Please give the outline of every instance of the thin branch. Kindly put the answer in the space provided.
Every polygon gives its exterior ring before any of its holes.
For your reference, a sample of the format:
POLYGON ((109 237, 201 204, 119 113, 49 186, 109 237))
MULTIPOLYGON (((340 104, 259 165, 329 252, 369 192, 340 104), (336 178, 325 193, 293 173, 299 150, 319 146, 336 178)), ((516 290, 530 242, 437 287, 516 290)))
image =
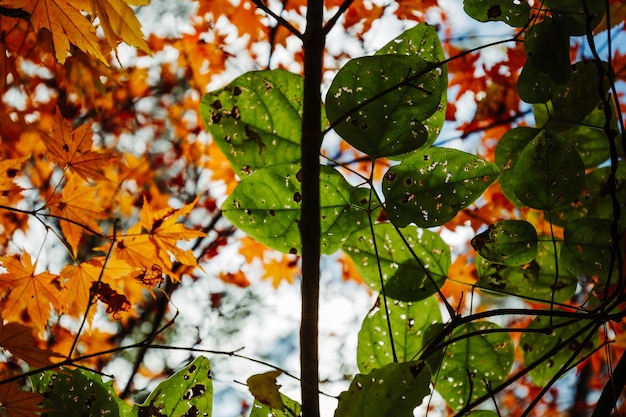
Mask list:
POLYGON ((253 3, 261 10, 266 13, 277 21, 281 25, 291 32, 294 35, 303 41, 304 36, 301 32, 285 19, 281 16, 275 13, 260 0, 252 0, 253 3))
POLYGON ((347 10, 354 1, 355 0, 344 0, 344 2, 340 5, 339 9, 335 14, 324 26, 323 31, 325 37, 335 25, 339 19, 347 10))

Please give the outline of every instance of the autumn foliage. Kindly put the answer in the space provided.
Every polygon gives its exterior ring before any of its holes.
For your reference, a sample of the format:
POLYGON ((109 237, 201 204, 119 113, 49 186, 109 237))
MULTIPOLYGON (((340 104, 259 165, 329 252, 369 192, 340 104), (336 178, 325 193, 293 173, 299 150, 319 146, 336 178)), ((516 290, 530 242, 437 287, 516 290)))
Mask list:
MULTIPOLYGON (((267 281, 274 287, 293 284, 299 275, 299 259, 297 255, 281 254, 240 233, 222 218, 219 205, 240 180, 203 126, 199 111, 202 95, 247 70, 277 67, 300 73, 302 69, 302 50, 291 47, 295 35, 259 10, 259 5, 279 6, 281 19, 302 30, 306 4, 303 0, 279 2, 212 0, 190 0, 184 30, 161 31, 140 25, 150 0, 0 0, 0 343, 5 355, 0 367, 0 404, 8 416, 35 416, 41 399, 21 378, 30 369, 54 368, 54 364, 85 366, 100 371, 121 350, 126 336, 153 342, 177 311, 168 301, 184 280, 213 279, 241 288, 267 281), (217 275, 209 276, 205 266, 227 246, 235 246, 240 257, 217 275)), ((455 126, 450 141, 476 141, 479 154, 493 161, 497 140, 514 125, 524 125, 529 111, 515 91, 519 71, 526 61, 523 45, 515 41, 499 44, 496 62, 486 62, 479 44, 460 39, 437 0, 408 0, 383 2, 330 0, 324 3, 330 17, 342 6, 348 7, 335 30, 351 42, 344 47, 328 47, 324 73, 330 78, 357 50, 366 54, 372 51, 370 36, 382 36, 376 27, 385 15, 405 26, 434 19, 441 34, 444 51, 448 57, 449 93, 446 120, 455 126)), ((537 211, 515 208, 496 184, 476 203, 465 209, 442 229, 470 228, 476 232, 501 219, 525 219, 547 235, 562 236, 562 229, 550 226, 537 211)), ((323 149, 323 160, 341 167, 356 182, 380 178, 393 161, 378 161, 373 172, 370 158, 343 143, 323 149)), ((455 258, 443 291, 455 308, 463 305, 477 280, 473 250, 463 241, 463 253, 455 258)), ((616 339, 588 364, 599 373, 607 373, 615 354, 626 346, 621 323, 604 330, 616 339)), ((343 279, 362 282, 352 260, 339 254, 343 279)), ((618 83, 626 82, 626 55, 617 50, 612 61, 618 83)), ((611 28, 626 18, 623 1, 611 1, 611 28)), ((141 355, 134 371, 156 379, 166 375, 141 368, 141 355)), ((517 395, 510 389, 502 403, 513 411, 517 395)), ((556 415, 557 402, 545 401, 543 415, 556 415)), ((570 54, 580 57, 583 51, 573 42, 570 54)), ((219 306, 219 295, 211 294, 211 303, 219 306)), ((528 380, 524 387, 535 389, 528 380)))

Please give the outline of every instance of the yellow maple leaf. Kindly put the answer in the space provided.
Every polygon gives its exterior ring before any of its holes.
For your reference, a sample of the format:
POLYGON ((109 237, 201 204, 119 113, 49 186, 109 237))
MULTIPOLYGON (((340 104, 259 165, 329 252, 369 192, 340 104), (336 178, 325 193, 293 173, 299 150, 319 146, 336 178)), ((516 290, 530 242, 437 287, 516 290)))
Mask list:
POLYGON ((100 50, 95 30, 91 22, 82 14, 80 10, 88 10, 88 0, 0 0, 0 5, 7 8, 20 9, 30 14, 30 21, 36 31, 47 29, 52 35, 53 48, 58 62, 63 64, 67 58, 70 47, 70 43, 87 53, 106 63, 106 59, 100 50))
POLYGON ((49 208, 51 214, 60 218, 60 224, 63 233, 74 254, 76 254, 78 245, 83 234, 86 231, 97 234, 101 234, 101 230, 97 220, 105 219, 109 217, 101 208, 95 198, 97 187, 91 186, 87 183, 81 180, 78 176, 69 174, 69 179, 64 188, 60 196, 56 194, 50 199, 49 208))
POLYGON ((145 40, 141 30, 141 26, 134 12, 124 0, 89 0, 92 4, 93 9, 98 17, 106 38, 112 49, 115 50, 117 46, 117 37, 130 45, 141 49, 147 53, 150 53, 150 49, 145 40))
POLYGON ((57 285, 57 276, 47 272, 35 274, 36 264, 33 264, 29 254, 25 252, 21 258, 6 256, 0 257, 0 262, 7 272, 0 275, 0 291, 6 294, 3 306, 3 315, 6 320, 28 323, 30 321, 37 330, 43 330, 49 318, 51 307, 60 310, 61 306, 59 289, 57 285))
POLYGON ((286 255, 282 255, 281 259, 275 260, 264 261, 264 268, 265 272, 261 279, 267 280, 271 280, 274 288, 278 288, 283 281, 290 283, 290 284, 294 282, 296 274, 300 273, 297 263, 293 258, 293 256, 286 255))
POLYGON ((244 256, 247 263, 251 263, 255 258, 263 259, 265 251, 268 249, 266 246, 255 240, 247 236, 245 236, 240 240, 241 246, 239 250, 239 253, 244 256))

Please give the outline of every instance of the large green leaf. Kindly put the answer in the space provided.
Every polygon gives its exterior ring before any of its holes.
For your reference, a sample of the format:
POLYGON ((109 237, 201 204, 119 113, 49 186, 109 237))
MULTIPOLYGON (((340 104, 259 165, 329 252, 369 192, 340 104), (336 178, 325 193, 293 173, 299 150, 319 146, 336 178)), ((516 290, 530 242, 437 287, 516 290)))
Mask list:
POLYGON ((391 363, 366 375, 360 374, 355 377, 348 390, 341 393, 339 397, 339 405, 335 412, 335 417, 412 417, 414 409, 422 403, 424 397, 430 394, 430 380, 431 376, 430 369, 423 361, 415 361, 400 363, 391 363))
POLYGON ((440 148, 430 148, 412 154, 398 165, 391 167, 383 177, 383 192, 385 196, 387 216, 392 223, 403 228, 412 222, 421 227, 429 227, 441 225, 453 219, 459 211, 473 203, 498 176, 499 170, 496 165, 474 155, 454 149, 440 148))
POLYGON ((545 103, 552 97, 553 89, 556 85, 552 79, 546 74, 538 70, 530 64, 528 64, 523 67, 521 72, 517 81, 517 88, 520 99, 528 103, 545 103))
POLYGON ((564 231, 564 243, 561 249, 561 258, 562 265, 574 273, 602 276, 606 277, 611 269, 611 254, 613 250, 613 240, 611 234, 611 229, 612 221, 607 219, 588 218, 574 220, 566 225, 564 231))
POLYGON ((332 82, 326 97, 326 110, 329 120, 338 134, 354 147, 374 158, 403 154, 418 148, 427 142, 429 134, 422 122, 434 114, 440 104, 443 93, 443 85, 444 72, 442 68, 418 56, 393 54, 364 57, 351 60, 341 69, 332 82))
MULTIPOLYGON (((299 254, 301 245, 299 225, 301 199, 301 177, 299 165, 291 164, 280 164, 261 169, 242 180, 224 202, 222 206, 224 217, 250 236, 271 248, 286 253, 299 254)), ((351 188, 342 175, 333 168, 322 166, 320 178, 321 198, 321 248, 323 253, 332 253, 339 249, 350 233, 352 226, 350 213, 350 192, 351 188)))
POLYGON ((35 392, 43 394, 44 398, 41 406, 48 411, 44 414, 49 417, 122 416, 131 411, 131 407, 116 395, 112 382, 103 383, 99 374, 83 369, 71 369, 63 368, 56 371, 47 371, 41 374, 30 378, 35 392))
POLYGON ((601 21, 605 13, 605 1, 591 0, 544 0, 543 7, 550 9, 551 15, 560 31, 567 34, 575 36, 581 36, 586 34, 588 30, 594 29, 601 21))
POLYGON ((548 210, 568 204, 575 200, 584 187, 585 169, 583 161, 574 147, 562 138, 550 131, 542 130, 522 151, 513 169, 513 189, 517 198, 524 204, 532 208, 543 210, 548 210))
MULTIPOLYGON (((398 54, 403 55, 415 55, 429 62, 436 63, 442 62, 446 59, 436 27, 425 23, 420 23, 415 26, 407 30, 389 42, 382 48, 376 52, 376 55, 398 54)), ((441 86, 441 101, 433 115, 421 121, 428 133, 428 138, 425 145, 432 145, 440 134, 445 119, 447 100, 446 90, 448 85, 447 65, 441 67, 443 71, 440 78, 441 86)))
POLYGON ((473 247, 481 256, 490 261, 495 263, 512 266, 523 265, 528 263, 535 259, 537 255, 537 234, 533 225, 523 220, 503 220, 489 226, 487 230, 476 236, 472 239, 471 243, 473 247))
MULTIPOLYGON (((526 264, 518 266, 508 266, 491 262, 478 255, 476 259, 476 269, 479 276, 478 287, 500 294, 517 296, 534 301, 547 303, 554 302, 568 302, 574 294, 578 283, 577 275, 564 268, 558 268, 558 279, 555 279, 557 271, 553 243, 545 236, 539 238, 537 249, 537 257, 532 261, 526 264)), ((556 247, 560 249, 561 242, 556 247)))
POLYGON ((403 302, 388 300, 387 304, 388 316, 383 305, 384 300, 380 296, 376 305, 368 314, 364 320, 358 335, 357 362, 360 372, 366 373, 393 362, 393 354, 390 340, 392 336, 398 361, 403 362, 414 360, 425 344, 432 337, 433 325, 441 322, 441 315, 437 299, 433 296, 418 302, 403 302), (388 331, 388 325, 387 316, 392 330, 391 337, 388 331))
POLYGON ((207 94, 203 97, 200 107, 201 116, 214 141, 225 155, 239 175, 246 175, 258 169, 275 164, 294 163, 300 161, 300 149, 303 87, 302 77, 284 70, 249 72, 237 78, 224 88, 207 94))
POLYGON ((548 334, 541 332, 523 332, 520 343, 523 353, 525 366, 529 366, 536 361, 541 361, 540 365, 530 371, 531 380, 538 386, 545 386, 573 356, 573 362, 568 363, 570 367, 576 364, 577 360, 594 349, 596 337, 585 343, 585 339, 589 334, 589 330, 584 331, 589 322, 582 320, 574 320, 565 318, 537 316, 528 327, 528 329, 543 329, 547 331, 553 330, 548 334), (582 349, 579 353, 575 353, 578 349, 582 349))
POLYGON ((213 391, 210 360, 203 356, 199 356, 188 365, 157 386, 141 405, 135 405, 132 410, 134 416, 166 416, 170 417, 203 416, 211 416, 213 400, 213 391))
POLYGON ((531 27, 526 34, 524 42, 525 51, 527 56, 527 65, 531 65, 535 70, 548 76, 557 84, 561 84, 567 82, 571 74, 570 61, 570 57, 569 36, 563 33, 551 17, 546 17, 545 19, 531 27))
POLYGON ((495 155, 495 162, 500 169, 499 182, 503 193, 511 202, 517 206, 523 206, 523 204, 516 196, 513 188, 514 172, 515 165, 522 151, 541 130, 523 126, 512 129, 504 134, 496 146, 495 155))
POLYGON ((404 242, 396 229, 390 223, 381 223, 373 226, 374 234, 373 238, 369 227, 355 231, 344 244, 342 250, 353 260, 357 270, 367 284, 374 290, 381 291, 381 279, 379 270, 382 274, 382 281, 387 283, 390 278, 408 281, 416 293, 422 295, 425 287, 430 291, 429 295, 437 291, 431 284, 431 279, 440 286, 445 281, 451 262, 450 248, 437 233, 411 226, 400 230, 409 247, 404 242), (396 276, 402 264, 404 268, 410 268, 412 275, 405 277, 396 276))
POLYGON ((502 21, 513 27, 521 27, 527 24, 530 18, 530 6, 526 1, 504 0, 464 0, 464 9, 467 14, 478 21, 482 22, 497 21, 502 21))
POLYGON ((488 322, 472 322, 458 327, 452 334, 452 338, 463 337, 463 338, 449 345, 446 349, 435 388, 454 410, 459 410, 476 399, 501 385, 505 382, 514 361, 514 345, 508 333, 504 332, 492 332, 500 327, 495 324, 488 322))

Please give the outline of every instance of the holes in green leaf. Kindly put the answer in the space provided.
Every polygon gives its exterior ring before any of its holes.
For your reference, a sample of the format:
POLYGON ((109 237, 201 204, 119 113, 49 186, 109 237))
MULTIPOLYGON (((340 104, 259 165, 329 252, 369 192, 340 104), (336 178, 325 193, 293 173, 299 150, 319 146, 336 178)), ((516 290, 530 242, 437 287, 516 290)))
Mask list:
POLYGON ((527 264, 536 258, 537 254, 537 234, 535 229, 530 223, 520 220, 504 220, 491 225, 487 230, 473 238, 471 242, 472 246, 481 256, 490 261, 495 263, 512 266, 517 266, 527 264))
POLYGON ((530 5, 525 1, 501 0, 464 0, 464 9, 467 14, 476 20, 482 22, 497 21, 501 21, 513 27, 522 27, 527 23, 530 17, 530 5))

